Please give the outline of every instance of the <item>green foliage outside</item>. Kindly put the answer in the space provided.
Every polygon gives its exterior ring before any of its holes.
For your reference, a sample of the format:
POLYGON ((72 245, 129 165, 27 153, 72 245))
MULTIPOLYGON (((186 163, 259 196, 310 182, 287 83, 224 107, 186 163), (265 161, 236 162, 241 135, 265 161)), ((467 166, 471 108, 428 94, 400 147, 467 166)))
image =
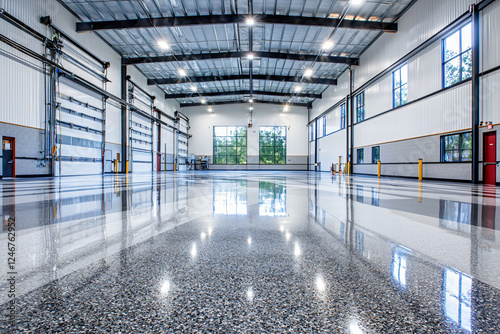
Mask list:
POLYGON ((472 160, 472 140, 471 133, 465 133, 461 134, 451 135, 443 137, 443 162, 457 162, 461 161, 463 162, 472 160))
POLYGON ((247 164, 247 127, 236 127, 214 126, 214 131, 213 148, 214 164, 247 164))
POLYGON ((445 39, 444 42, 443 68, 444 74, 444 86, 448 87, 459 82, 470 78, 472 74, 472 53, 471 49, 472 45, 471 34, 471 25, 468 24, 445 39))
POLYGON ((259 160, 260 164, 286 164, 286 127, 282 126, 278 126, 274 127, 261 127, 259 135, 259 160))

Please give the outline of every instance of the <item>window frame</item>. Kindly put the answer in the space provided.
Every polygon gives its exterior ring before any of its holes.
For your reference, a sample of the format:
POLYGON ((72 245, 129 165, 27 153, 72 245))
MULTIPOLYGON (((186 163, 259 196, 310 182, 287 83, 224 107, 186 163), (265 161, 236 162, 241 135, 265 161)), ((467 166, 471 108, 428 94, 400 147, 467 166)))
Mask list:
POLYGON ((463 148, 463 137, 466 135, 470 135, 470 141, 472 146, 472 131, 468 131, 462 132, 444 135, 440 137, 440 163, 472 163, 472 157, 468 160, 463 160, 462 157, 463 151, 468 150, 472 151, 472 148, 463 148), (459 136, 458 145, 459 145, 458 149, 452 149, 446 150, 446 138, 450 137, 453 136, 459 136), (446 153, 452 151, 458 151, 459 160, 457 161, 449 160, 451 161, 446 161, 445 158, 446 153))
POLYGON ((324 115, 323 118, 323 137, 327 135, 326 120, 326 115, 324 115))
POLYGON ((259 165, 286 165, 287 163, 287 126, 260 126, 259 129, 259 165), (284 139, 284 163, 277 163, 276 156, 276 141, 274 140, 277 136, 276 135, 276 129, 278 128, 283 128, 284 130, 284 135, 278 136, 279 137, 283 137, 284 139), (261 129, 264 128, 273 128, 273 146, 262 146, 262 142, 261 138, 264 137, 269 137, 267 136, 261 136, 261 129), (270 155, 263 155, 261 154, 262 150, 260 149, 263 147, 273 147, 273 163, 262 163, 261 160, 261 156, 264 157, 270 157, 270 155))
POLYGON ((365 98, 365 91, 363 91, 355 96, 356 104, 356 118, 357 122, 355 123, 359 123, 365 120, 365 107, 366 103, 365 98))
POLYGON ((393 108, 397 108, 402 106, 408 103, 408 96, 407 94, 406 99, 403 103, 402 96, 402 92, 405 85, 406 87, 406 91, 408 95, 408 64, 403 64, 397 69, 393 71, 392 79, 393 93, 393 108), (406 71, 406 81, 403 85, 402 78, 402 71, 403 67, 406 71), (395 79, 396 75, 399 75, 399 86, 395 87, 395 79), (399 96, 399 104, 396 103, 396 98, 398 94, 399 96))
MULTIPOLYGON (((451 87, 462 82, 471 78, 471 76, 463 79, 462 67, 463 69, 463 55, 470 51, 472 57, 472 39, 473 35, 472 30, 472 22, 470 21, 464 24, 443 38, 441 45, 442 50, 441 54, 442 54, 441 60, 442 64, 441 68, 442 70, 442 89, 446 88, 451 87), (458 81, 447 86, 446 83, 446 65, 458 58, 460 60, 459 71, 459 77, 458 81), (446 59, 445 49, 446 45, 446 40, 451 37, 458 32, 459 34, 459 53, 453 57, 447 60, 446 59), (463 38, 463 29, 470 24, 471 27, 471 47, 466 50, 462 50, 463 38)), ((472 63, 471 65, 471 73, 472 71, 472 63)))
POLYGON ((357 164, 364 164, 364 148, 360 148, 358 149, 357 150, 357 164), (362 159, 360 159, 360 154, 361 152, 361 157, 362 159), (361 160, 361 162, 359 161, 361 160))
POLYGON ((341 130, 346 128, 346 103, 343 103, 340 107, 341 114, 340 117, 340 128, 341 130))
POLYGON ((375 146, 373 147, 372 148, 372 164, 378 164, 378 161, 380 161, 380 146, 375 146), (378 160, 373 159, 375 158, 374 154, 376 149, 378 149, 378 160))
POLYGON ((222 126, 213 126, 213 145, 212 143, 213 151, 212 160, 214 165, 248 165, 248 126, 222 126), (216 133, 216 128, 226 128, 226 134, 225 138, 231 137, 235 137, 235 144, 234 148, 236 149, 236 164, 228 163, 228 156, 234 156, 227 154, 227 148, 232 147, 227 145, 223 146, 219 146, 226 148, 225 163, 216 163, 216 159, 218 155, 216 151, 216 138, 222 136, 216 136, 215 131, 216 133), (233 136, 227 136, 227 128, 244 128, 246 135, 244 136, 240 136, 236 134, 233 136), (244 148, 246 153, 245 154, 245 163, 238 163, 238 148, 244 148), (238 138, 245 138, 245 146, 238 146, 238 138))

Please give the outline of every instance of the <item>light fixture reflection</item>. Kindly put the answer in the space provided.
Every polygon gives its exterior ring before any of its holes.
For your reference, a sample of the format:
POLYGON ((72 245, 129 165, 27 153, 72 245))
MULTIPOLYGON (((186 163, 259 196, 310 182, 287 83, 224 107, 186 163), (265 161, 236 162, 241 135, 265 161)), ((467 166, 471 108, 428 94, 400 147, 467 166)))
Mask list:
POLYGON ((300 256, 302 252, 300 246, 298 242, 295 243, 294 251, 294 255, 295 257, 299 257, 300 256))
POLYGON ((247 288, 246 297, 249 302, 253 301, 254 295, 253 287, 251 286, 247 288))
POLYGON ((349 322, 349 332, 352 334, 362 334, 364 333, 362 329, 361 329, 359 325, 359 321, 357 319, 353 318, 351 318, 351 320, 349 322))
POLYGON ((205 240, 206 236, 206 233, 204 232, 202 232, 200 236, 201 240, 205 240))
POLYGON ((197 254, 197 248, 196 243, 193 243, 190 253, 190 255, 194 258, 197 254))
POLYGON ((316 277, 315 283, 316 285, 316 289, 321 293, 325 291, 326 289, 326 285, 323 277, 321 276, 323 275, 318 274, 316 277))
POLYGON ((252 238, 250 237, 248 237, 247 240, 248 245, 250 246, 252 243, 252 238))
POLYGON ((208 231, 208 236, 211 236, 213 232, 213 231, 212 227, 209 227, 207 233, 208 231))
POLYGON ((169 292, 171 287, 170 282, 169 280, 165 280, 162 284, 160 289, 160 293, 163 295, 167 295, 169 292))
POLYGON ((285 231, 284 226, 280 226, 280 232, 284 233, 283 232, 285 231))
POLYGON ((290 241, 291 237, 291 235, 288 231, 287 233, 286 231, 285 236, 287 242, 290 241))

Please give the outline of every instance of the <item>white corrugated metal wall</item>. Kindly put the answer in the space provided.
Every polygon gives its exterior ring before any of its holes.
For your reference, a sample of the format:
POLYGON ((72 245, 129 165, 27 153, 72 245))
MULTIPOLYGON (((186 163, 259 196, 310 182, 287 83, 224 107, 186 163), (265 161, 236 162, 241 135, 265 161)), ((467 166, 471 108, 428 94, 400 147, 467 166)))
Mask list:
MULTIPOLYGON (((365 158, 371 155, 371 146, 396 142, 403 146, 413 147, 407 140, 415 140, 429 136, 471 128, 471 81, 462 83, 450 89, 442 90, 441 38, 407 61, 408 67, 408 103, 427 96, 420 101, 396 109, 392 108, 392 73, 387 74, 364 89, 366 105, 365 121, 354 126, 354 163, 356 159, 356 148, 365 147, 365 158)), ((441 1, 419 0, 399 21, 399 30, 397 34, 385 34, 374 43, 360 58, 360 67, 353 67, 354 88, 355 90, 383 71, 462 15, 468 12, 468 8, 473 1, 441 1)), ((499 66, 498 54, 500 43, 497 26, 500 19, 500 4, 495 2, 481 12, 481 72, 499 66)), ((499 101, 498 92, 500 73, 497 71, 481 77, 481 120, 499 123, 500 114, 498 110, 499 101)), ((349 74, 347 70, 339 79, 339 86, 331 87, 324 93, 325 99, 314 103, 312 114, 317 117, 341 100, 349 91, 348 86, 349 74)), ((448 168, 433 168, 429 177, 445 178, 449 175, 460 175, 461 180, 470 178, 470 168, 463 167, 459 173, 450 172, 448 168)), ((333 147, 332 137, 319 138, 318 147, 333 147)), ((432 161, 440 162, 440 147, 437 143, 431 145, 433 149, 432 161)), ((328 156, 319 154, 322 167, 329 166, 332 162, 328 156)), ((367 166, 360 166, 357 171, 361 173, 367 172, 367 166)), ((339 146, 340 154, 345 154, 345 147, 339 146)), ((345 129, 342 134, 339 138, 345 138, 345 129)), ((384 161, 383 150, 380 159, 384 161)), ((367 173, 373 174, 376 168, 367 173)), ((496 180, 500 180, 499 172, 496 180)), ((335 113, 334 109, 329 115, 335 113)))
MULTIPOLYGON (((0 71, 8 80, 1 80, 0 85, 0 125, 5 124, 43 131, 45 118, 44 77, 42 70, 42 64, 1 43, 0 48, 0 71)), ((51 30, 40 22, 40 17, 49 15, 56 26, 84 46, 92 51, 100 58, 111 63, 107 71, 107 77, 110 81, 103 86, 100 80, 66 59, 62 59, 64 66, 78 75, 103 88, 116 96, 121 96, 121 64, 119 55, 93 33, 75 33, 76 18, 70 13, 56 0, 39 1, 23 0, 15 1, 3 1, 2 6, 7 12, 47 37, 51 37, 51 30)), ((121 109, 115 102, 108 100, 106 104, 106 129, 105 138, 106 148, 109 152, 113 161, 116 157, 116 153, 120 153, 121 131, 121 109)), ((150 94, 157 96, 156 103, 163 111, 172 116, 175 110, 179 110, 179 104, 175 101, 163 99, 163 92, 157 86, 147 86, 145 77, 134 67, 129 67, 129 71, 137 83, 150 94)), ((3 20, 0 20, 0 29, 4 35, 42 55, 44 51, 42 43, 3 20)), ((44 169, 29 161, 29 166, 25 168, 23 174, 49 173, 48 164, 44 169)), ((69 43, 65 43, 64 49, 69 55, 85 58, 82 53, 69 43)), ((33 151, 38 155, 41 148, 33 147, 33 151)), ((21 130, 16 130, 20 136, 25 133, 21 130)), ((22 165, 20 161, 16 168, 22 165)))

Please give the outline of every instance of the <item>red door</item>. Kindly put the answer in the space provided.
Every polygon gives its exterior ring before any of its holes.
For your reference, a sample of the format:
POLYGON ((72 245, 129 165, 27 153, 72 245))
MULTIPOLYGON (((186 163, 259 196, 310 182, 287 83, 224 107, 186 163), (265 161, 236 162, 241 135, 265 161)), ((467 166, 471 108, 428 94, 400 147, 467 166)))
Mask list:
POLYGON ((484 164, 484 183, 490 185, 496 185, 496 132, 484 133, 484 164))

